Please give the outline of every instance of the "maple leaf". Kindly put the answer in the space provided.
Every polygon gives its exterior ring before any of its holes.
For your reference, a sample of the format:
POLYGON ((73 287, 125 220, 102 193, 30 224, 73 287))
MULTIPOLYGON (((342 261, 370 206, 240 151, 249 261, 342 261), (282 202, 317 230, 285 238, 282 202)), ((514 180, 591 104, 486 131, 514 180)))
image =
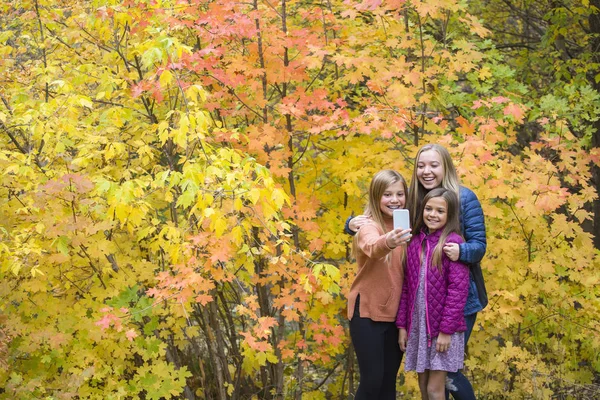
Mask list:
POLYGON ((467 136, 473 135, 475 131, 475 126, 463 117, 459 115, 456 119, 460 126, 461 127, 457 128, 457 132, 459 132, 467 136))
POLYGON ((466 22, 470 27, 471 32, 472 32, 479 36, 483 38, 484 37, 489 36, 491 32, 486 28, 472 15, 468 15, 467 18, 459 18, 459 20, 466 22))
POLYGON ((490 69, 491 68, 483 66, 479 71, 478 76, 480 80, 484 80, 484 81, 488 78, 492 77, 492 74, 490 69))
POLYGON ((217 263, 218 261, 225 262, 232 258, 233 255, 235 255, 233 245, 230 240, 227 239, 227 237, 224 237, 219 240, 212 246, 210 246, 211 254, 210 259, 213 263, 217 263))
POLYGON ((285 307, 281 312, 284 317, 285 317, 287 321, 296 321, 296 322, 300 321, 301 316, 297 309, 292 308, 288 307, 285 307))
POLYGON ((131 91, 133 98, 136 98, 140 96, 146 90, 144 86, 145 86, 144 82, 142 81, 139 82, 131 86, 131 91))
POLYGON ((348 79, 348 82, 352 84, 357 84, 363 80, 363 73, 360 71, 351 71, 346 74, 346 79, 348 79))
POLYGON ((261 338, 266 338, 270 336, 271 332, 270 328, 277 325, 277 320, 272 317, 262 317, 258 319, 258 325, 253 328, 256 337, 261 338))
POLYGON ((294 358, 295 354, 294 350, 291 349, 287 347, 285 347, 280 350, 282 359, 285 360, 290 361, 294 358))
POLYGON ((316 238, 311 240, 309 246, 309 250, 312 251, 312 252, 321 250, 325 244, 325 242, 324 240, 319 238, 316 238))
POLYGON ((240 334, 245 337, 244 338, 244 342, 251 348, 255 350, 263 352, 271 349, 271 345, 267 342, 265 341, 258 341, 248 332, 241 332, 240 334))
POLYGON ((487 105, 487 102, 478 99, 473 102, 473 107, 472 105, 471 109, 476 110, 480 108, 485 105, 487 105))
POLYGON ((69 341, 70 337, 71 336, 61 333, 57 333, 49 337, 49 341, 51 348, 55 349, 59 349, 63 347, 69 341))
POLYGON ((503 111, 504 115, 511 116, 518 122, 522 122, 525 113, 524 109, 520 105, 513 103, 511 103, 505 107, 503 111))
POLYGON ((95 322, 95 325, 99 326, 104 330, 109 329, 112 324, 114 321, 114 316, 110 314, 105 314, 99 321, 95 322))
POLYGON ((133 341, 138 335, 137 332, 134 331, 136 330, 130 329, 126 331, 126 337, 129 341, 133 341))
POLYGON ((296 343, 296 347, 299 349, 306 349, 308 346, 305 340, 300 340, 296 343))
POLYGON ((597 148, 593 148, 595 149, 591 149, 589 153, 589 157, 592 162, 597 165, 600 165, 600 150, 597 148))
POLYGON ((359 11, 373 10, 380 6, 382 2, 382 0, 364 0, 359 3, 355 4, 355 8, 359 11))
POLYGON ((510 101, 510 99, 503 96, 495 96, 497 97, 493 97, 490 101, 497 104, 502 104, 510 101))
POLYGON ((210 302, 213 301, 213 297, 209 295, 205 294, 201 294, 195 297, 195 301, 199 303, 204 306, 210 302))

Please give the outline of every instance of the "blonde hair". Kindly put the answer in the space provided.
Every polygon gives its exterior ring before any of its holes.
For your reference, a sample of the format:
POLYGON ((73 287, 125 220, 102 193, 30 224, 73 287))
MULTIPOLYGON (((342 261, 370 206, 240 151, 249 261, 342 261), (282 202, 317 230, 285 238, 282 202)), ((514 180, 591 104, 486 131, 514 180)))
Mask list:
POLYGON ((443 248, 448 236, 454 232, 462 237, 460 227, 459 213, 460 213, 458 196, 451 190, 439 187, 431 190, 426 194, 420 206, 417 220, 415 226, 415 231, 420 232, 425 226, 423 214, 427 202, 433 198, 440 197, 445 200, 447 207, 447 220, 433 253, 431 265, 437 267, 440 272, 442 272, 442 262, 443 248))
MULTIPOLYGON (((417 211, 421 208, 423 200, 428 191, 419 181, 417 175, 417 171, 419 159, 422 153, 431 150, 436 151, 441 157, 444 173, 440 187, 453 191, 459 200, 459 208, 460 206, 460 198, 459 194, 460 188, 460 183, 457 172, 450 155, 446 148, 438 144, 427 144, 420 148, 415 158, 413 171, 410 188, 407 197, 407 207, 410 211, 411 219, 411 224, 414 228, 419 214, 417 211)), ((418 229, 413 232, 419 233, 418 229)))
MULTIPOLYGON (((380 206, 381 199, 388 187, 398 182, 401 182, 406 195, 408 188, 406 181, 401 174, 393 170, 381 170, 375 174, 370 183, 368 198, 368 202, 364 211, 364 215, 370 217, 374 223, 378 225, 384 233, 387 232, 386 226, 380 206)), ((357 254, 358 247, 357 242, 358 234, 356 234, 353 243, 353 250, 355 257, 357 254)))

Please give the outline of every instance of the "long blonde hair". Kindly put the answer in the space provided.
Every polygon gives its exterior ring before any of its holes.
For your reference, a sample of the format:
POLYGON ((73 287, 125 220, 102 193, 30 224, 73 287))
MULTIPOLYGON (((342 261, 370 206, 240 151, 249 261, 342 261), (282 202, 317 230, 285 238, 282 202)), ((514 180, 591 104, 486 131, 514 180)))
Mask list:
MULTIPOLYGON (((457 172, 450 155, 446 148, 438 144, 427 144, 420 148, 415 158, 413 172, 409 191, 407 197, 407 208, 409 209, 411 217, 411 225, 415 228, 418 215, 424 198, 428 191, 419 181, 417 175, 417 171, 419 159, 422 153, 431 150, 435 151, 441 156, 444 173, 440 187, 453 191, 457 196, 460 205, 460 183, 457 172)), ((414 230, 413 233, 418 233, 418 230, 414 230)))
MULTIPOLYGON (((402 183, 406 195, 408 188, 406 181, 401 174, 393 170, 381 170, 375 174, 371 181, 369 189, 368 201, 363 214, 371 218, 375 224, 379 226, 384 233, 387 232, 385 221, 380 206, 381 198, 388 187, 398 182, 402 183)), ((356 256, 357 252, 357 234, 354 239, 353 244, 354 255, 356 256)))
POLYGON ((442 262, 443 248, 448 236, 454 232, 462 237, 461 233, 459 216, 460 208, 458 197, 453 191, 442 187, 438 187, 430 190, 425 196, 420 206, 417 220, 415 226, 415 231, 420 232, 425 227, 424 218, 423 216, 425 207, 428 201, 433 198, 440 197, 445 200, 447 207, 447 220, 445 225, 442 230, 439 240, 433 252, 432 263, 431 265, 437 267, 440 272, 442 272, 442 262))

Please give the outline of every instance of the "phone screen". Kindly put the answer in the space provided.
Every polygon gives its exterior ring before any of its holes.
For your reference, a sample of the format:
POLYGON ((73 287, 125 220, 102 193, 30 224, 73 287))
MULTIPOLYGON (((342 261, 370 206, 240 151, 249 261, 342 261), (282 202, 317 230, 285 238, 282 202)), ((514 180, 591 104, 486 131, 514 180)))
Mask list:
POLYGON ((398 229, 399 228, 404 230, 406 229, 410 229, 410 224, 409 211, 406 209, 399 209, 393 211, 393 223, 394 229, 398 229))

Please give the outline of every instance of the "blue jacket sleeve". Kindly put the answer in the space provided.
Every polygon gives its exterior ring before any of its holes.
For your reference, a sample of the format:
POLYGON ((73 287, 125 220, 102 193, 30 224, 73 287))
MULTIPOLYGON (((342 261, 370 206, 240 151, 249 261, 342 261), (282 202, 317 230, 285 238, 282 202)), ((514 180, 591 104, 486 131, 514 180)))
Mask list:
POLYGON ((483 211, 480 203, 474 192, 467 188, 461 187, 460 191, 461 203, 461 227, 465 242, 459 245, 460 250, 459 261, 470 264, 474 264, 480 262, 485 254, 487 245, 485 223, 483 211))
POLYGON ((352 220, 353 216, 349 216, 346 221, 344 227, 344 232, 352 236, 356 235, 356 232, 351 230, 349 226, 350 221, 352 220))

